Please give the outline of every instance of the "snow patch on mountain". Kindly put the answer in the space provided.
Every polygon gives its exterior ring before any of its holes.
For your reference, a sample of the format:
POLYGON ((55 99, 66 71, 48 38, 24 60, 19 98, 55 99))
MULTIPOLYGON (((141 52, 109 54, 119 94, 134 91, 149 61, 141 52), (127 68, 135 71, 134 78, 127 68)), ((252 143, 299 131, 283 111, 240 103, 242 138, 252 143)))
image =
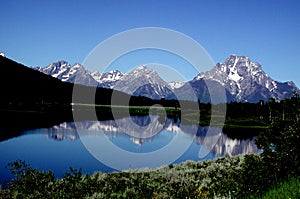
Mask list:
POLYGON ((181 87, 185 84, 185 82, 181 82, 173 81, 171 82, 169 82, 168 85, 173 89, 177 89, 181 87))
POLYGON ((101 73, 97 71, 94 71, 90 73, 93 78, 98 82, 102 81, 101 80, 101 73))

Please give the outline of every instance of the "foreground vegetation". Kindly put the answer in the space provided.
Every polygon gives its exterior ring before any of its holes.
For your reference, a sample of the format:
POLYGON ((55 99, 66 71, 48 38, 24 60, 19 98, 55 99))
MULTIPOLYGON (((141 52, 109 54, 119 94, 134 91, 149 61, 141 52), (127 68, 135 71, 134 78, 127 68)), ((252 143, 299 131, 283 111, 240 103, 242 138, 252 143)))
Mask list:
POLYGON ((190 161, 177 165, 171 165, 155 170, 129 171, 119 172, 107 174, 98 172, 92 175, 82 175, 81 170, 75 170, 71 168, 69 173, 66 173, 62 179, 56 179, 51 171, 43 172, 33 168, 21 161, 14 162, 10 165, 12 172, 17 178, 6 185, 8 189, 0 191, 0 198, 100 198, 185 198, 238 197, 245 197, 251 195, 262 195, 272 183, 273 180, 262 160, 261 156, 252 154, 251 155, 223 158, 212 161, 196 162, 190 161))
POLYGON ((253 198, 261 196, 265 198, 287 198, 283 196, 291 196, 291 198, 300 198, 299 188, 300 182, 299 178, 292 178, 288 181, 276 186, 276 180, 270 171, 260 155, 250 154, 249 155, 226 158, 222 158, 211 161, 198 162, 190 161, 177 165, 171 165, 154 170, 126 171, 107 174, 98 172, 92 175, 81 174, 81 170, 72 169, 61 179, 56 179, 51 171, 44 172, 33 169, 20 160, 11 164, 12 173, 16 175, 16 179, 3 186, 7 189, 0 190, 0 198, 218 198, 222 197, 231 198, 253 198))

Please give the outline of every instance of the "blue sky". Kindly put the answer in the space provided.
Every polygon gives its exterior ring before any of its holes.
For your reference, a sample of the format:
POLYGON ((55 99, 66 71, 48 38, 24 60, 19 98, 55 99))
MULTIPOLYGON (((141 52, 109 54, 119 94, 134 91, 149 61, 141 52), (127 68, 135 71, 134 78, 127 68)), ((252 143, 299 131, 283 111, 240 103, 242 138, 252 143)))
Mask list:
MULTIPOLYGON (((299 88, 300 84, 300 58, 299 54, 300 50, 300 1, 295 0, 245 1, 233 0, 223 1, 219 0, 195 1, 144 0, 134 1, 116 0, 102 1, 66 1, 21 1, 1 0, 0 25, 0 49, 10 58, 29 66, 45 66, 55 61, 66 60, 72 64, 76 62, 82 63, 87 55, 101 42, 113 35, 129 29, 144 27, 159 27, 171 29, 184 33, 201 44, 211 56, 215 62, 222 62, 231 54, 235 54, 249 56, 251 60, 261 63, 264 70, 273 78, 280 81, 293 80, 299 88)), ((124 61, 122 67, 132 68, 135 63, 124 61)), ((197 74, 187 72, 187 78, 191 78, 197 74)), ((145 60, 146 64, 150 60, 145 60)))

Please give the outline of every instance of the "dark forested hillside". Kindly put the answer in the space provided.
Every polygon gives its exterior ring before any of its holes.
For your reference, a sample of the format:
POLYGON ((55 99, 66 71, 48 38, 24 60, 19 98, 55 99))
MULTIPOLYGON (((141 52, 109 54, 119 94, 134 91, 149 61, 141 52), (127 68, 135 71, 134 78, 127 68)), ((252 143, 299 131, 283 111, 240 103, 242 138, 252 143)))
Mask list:
POLYGON ((0 78, 1 100, 1 105, 13 105, 17 103, 20 104, 45 103, 50 102, 55 103, 67 103, 71 102, 72 90, 72 84, 68 83, 64 83, 59 80, 24 66, 4 57, 0 57, 0 64, 2 77, 0 78))

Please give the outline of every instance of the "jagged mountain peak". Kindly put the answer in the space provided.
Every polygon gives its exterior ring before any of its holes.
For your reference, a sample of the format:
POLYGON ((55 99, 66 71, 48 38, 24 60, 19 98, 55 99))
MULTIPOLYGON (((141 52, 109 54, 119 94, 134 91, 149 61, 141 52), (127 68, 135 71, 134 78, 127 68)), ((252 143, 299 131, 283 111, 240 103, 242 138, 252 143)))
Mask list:
POLYGON ((111 70, 113 71, 109 71, 102 74, 99 82, 102 83, 102 82, 113 81, 113 82, 119 80, 123 75, 123 73, 118 70, 111 70))
POLYGON ((63 60, 59 60, 59 61, 54 62, 49 65, 48 66, 48 67, 52 66, 59 67, 66 66, 70 66, 70 65, 67 61, 63 60))
POLYGON ((104 74, 109 75, 120 74, 124 74, 120 71, 118 70, 113 70, 103 73, 104 76, 104 74))
POLYGON ((257 62, 253 62, 249 57, 245 56, 241 56, 234 54, 232 55, 231 55, 222 63, 218 63, 217 66, 219 67, 223 65, 225 65, 229 68, 238 68, 245 71, 256 70, 262 70, 261 65, 257 62))
POLYGON ((76 63, 72 66, 66 61, 62 60, 53 63, 45 67, 36 67, 35 69, 48 75, 50 75, 61 80, 65 82, 75 83, 91 86, 97 86, 98 82, 91 76, 89 71, 84 68, 81 64, 77 63, 76 63))
POLYGON ((214 68, 209 71, 201 73, 197 76, 194 80, 204 79, 217 81, 229 91, 231 95, 235 96, 238 101, 248 101, 255 102, 261 100, 259 99, 266 100, 270 98, 274 98, 278 100, 283 99, 287 97, 291 94, 291 90, 298 90, 295 85, 290 85, 278 82, 269 77, 263 70, 261 65, 257 62, 251 61, 249 57, 245 56, 231 55, 222 63, 218 63, 214 68), (282 87, 290 91, 283 93, 282 91, 282 87))
POLYGON ((149 70, 147 66, 146 65, 142 65, 137 67, 132 71, 138 71, 145 70, 149 70))
POLYGON ((134 69, 128 73, 125 73, 123 79, 129 79, 127 80, 134 79, 148 79, 146 80, 151 82, 149 83, 159 84, 163 84, 165 85, 166 83, 159 75, 155 70, 151 69, 144 65, 143 65, 134 69))
POLYGON ((53 71, 50 73, 52 73, 51 75, 56 72, 58 71, 56 70, 70 69, 75 70, 73 69, 78 69, 80 68, 85 70, 84 65, 83 67, 80 63, 76 63, 73 65, 69 64, 68 62, 64 60, 62 60, 54 62, 49 65, 45 67, 36 67, 39 69, 44 71, 42 71, 43 73, 46 69, 53 71))
POLYGON ((78 67, 82 67, 84 66, 79 63, 76 63, 72 66, 70 67, 80 68, 78 67))
POLYGON ((172 92, 170 87, 158 74, 155 70, 149 69, 146 65, 142 65, 123 75, 117 83, 113 86, 111 88, 129 93, 136 96, 145 96, 154 99, 161 99, 159 98, 170 96, 172 92))
POLYGON ((106 72, 108 73, 123 73, 121 71, 117 70, 112 70, 110 71, 106 72))
POLYGON ((262 69, 260 64, 256 62, 252 62, 249 57, 243 56, 234 55, 230 55, 223 63, 217 63, 215 67, 209 71, 200 73, 195 79, 198 80, 202 78, 211 79, 213 79, 217 81, 221 84, 223 85, 236 83, 244 81, 246 79, 252 78, 255 82, 258 81, 260 85, 262 83, 260 79, 268 78, 268 76, 262 69))
POLYGON ((146 74, 150 74, 154 73, 152 74, 157 74, 156 71, 153 70, 148 68, 146 65, 142 65, 134 69, 130 72, 127 74, 137 74, 141 75, 146 74))
POLYGON ((52 63, 49 65, 45 67, 36 67, 35 69, 48 75, 50 75, 56 78, 59 78, 60 75, 66 71, 71 67, 69 63, 63 60, 59 61, 52 63))
POLYGON ((97 71, 94 71, 89 74, 98 82, 102 81, 101 80, 102 73, 101 75, 101 73, 97 71))
POLYGON ((101 73, 98 71, 94 71, 92 72, 91 73, 91 74, 97 76, 101 76, 101 73))
POLYGON ((248 56, 233 54, 229 55, 225 60, 225 62, 226 62, 230 60, 242 59, 243 60, 250 60, 248 56))

